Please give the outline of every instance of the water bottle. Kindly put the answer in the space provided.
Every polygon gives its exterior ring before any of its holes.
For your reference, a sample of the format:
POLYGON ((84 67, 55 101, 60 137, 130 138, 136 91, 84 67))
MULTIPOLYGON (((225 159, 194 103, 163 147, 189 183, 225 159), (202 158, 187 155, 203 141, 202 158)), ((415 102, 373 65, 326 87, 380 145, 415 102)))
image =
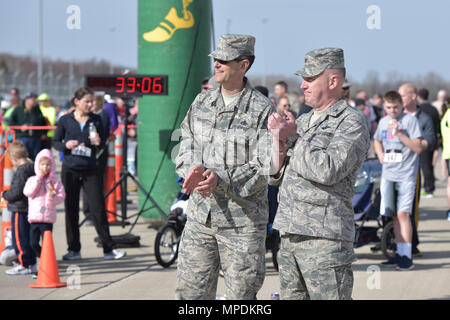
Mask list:
POLYGON ((89 125, 89 138, 91 138, 91 139, 96 137, 97 133, 96 127, 95 127, 94 123, 90 122, 89 125))
POLYGON ((275 293, 271 293, 270 301, 271 300, 280 300, 279 293, 277 292, 273 292, 275 293))

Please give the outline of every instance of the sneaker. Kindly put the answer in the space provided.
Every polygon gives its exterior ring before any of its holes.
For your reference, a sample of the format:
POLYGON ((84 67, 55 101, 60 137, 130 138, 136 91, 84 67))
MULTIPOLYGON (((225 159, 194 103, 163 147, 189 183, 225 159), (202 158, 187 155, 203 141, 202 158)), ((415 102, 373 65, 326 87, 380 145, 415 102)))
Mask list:
POLYGON ((401 259, 401 258, 397 253, 395 256, 387 261, 381 263, 382 266, 389 267, 393 267, 397 266, 397 265, 401 259))
POLYGON ((430 192, 422 191, 421 193, 421 197, 426 199, 433 198, 434 196, 432 192, 430 192))
POLYGON ((82 259, 81 256, 80 252, 69 251, 66 255, 63 256, 63 260, 67 261, 68 260, 80 260, 82 259))
POLYGON ((87 219, 86 221, 85 219, 84 225, 87 226, 94 226, 93 220, 91 219, 87 219))
POLYGON ((396 268, 396 270, 404 271, 408 270, 412 270, 414 268, 414 264, 412 263, 412 259, 407 258, 409 257, 403 256, 400 259, 396 268))
POLYGON ((126 253, 127 252, 116 249, 113 249, 111 252, 107 253, 104 254, 104 260, 117 260, 122 258, 126 256, 126 253))
POLYGON ((10 247, 7 247, 1 252, 0 257, 0 264, 2 264, 8 266, 13 266, 15 260, 16 262, 17 258, 14 248, 10 247))
POLYGON ((30 266, 29 268, 31 272, 32 276, 33 279, 37 279, 38 271, 38 263, 35 264, 30 266))
POLYGON ((32 273, 31 269, 23 266, 22 265, 18 265, 13 268, 6 270, 5 273, 9 275, 27 275, 32 273))

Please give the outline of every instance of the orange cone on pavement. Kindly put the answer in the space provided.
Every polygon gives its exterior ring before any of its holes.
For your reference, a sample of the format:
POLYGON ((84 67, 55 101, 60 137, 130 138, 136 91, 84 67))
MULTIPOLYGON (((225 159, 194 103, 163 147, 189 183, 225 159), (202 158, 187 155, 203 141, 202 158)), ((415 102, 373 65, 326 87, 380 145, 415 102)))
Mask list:
POLYGON ((48 230, 44 232, 42 251, 40 259, 40 263, 38 272, 37 283, 28 285, 32 288, 46 288, 63 287, 67 286, 67 282, 61 283, 60 281, 58 268, 56 258, 54 246, 52 236, 52 232, 48 230))
POLYGON ((3 131, 0 126, 0 191, 3 191, 3 179, 4 181, 3 174, 4 162, 4 158, 3 156, 6 151, 5 150, 4 140, 5 136, 4 137, 3 131))
MULTIPOLYGON (((123 156, 122 151, 123 153, 122 138, 122 130, 123 130, 120 125, 119 125, 116 131, 114 132, 115 136, 115 183, 117 183, 120 179, 123 162, 123 156)), ((120 183, 116 189, 115 188, 116 195, 115 195, 117 203, 121 201, 121 185, 120 183)))
MULTIPOLYGON (((0 254, 4 250, 6 246, 5 237, 6 233, 6 229, 11 227, 11 220, 12 214, 7 208, 7 201, 3 199, 0 203, 0 207, 2 208, 2 214, 1 233, 0 250, 0 254)), ((12 178, 14 173, 12 163, 7 152, 5 152, 3 159, 4 163, 3 172, 3 191, 9 190, 12 182, 12 178)), ((8 142, 6 142, 5 146, 9 146, 8 142)))
MULTIPOLYGON (((109 141, 108 148, 108 152, 107 165, 105 175, 106 175, 105 180, 105 194, 107 194, 113 187, 115 183, 115 146, 114 141, 109 141)), ((116 222, 117 219, 115 214, 117 210, 116 199, 116 194, 113 190, 105 200, 105 206, 107 214, 108 222, 116 222)))

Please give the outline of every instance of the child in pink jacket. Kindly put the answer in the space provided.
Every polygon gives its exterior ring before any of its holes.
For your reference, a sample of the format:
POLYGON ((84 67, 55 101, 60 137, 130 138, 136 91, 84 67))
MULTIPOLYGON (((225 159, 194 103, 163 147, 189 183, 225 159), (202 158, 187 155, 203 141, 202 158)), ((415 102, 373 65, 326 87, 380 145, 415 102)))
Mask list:
POLYGON ((41 251, 40 240, 43 236, 45 231, 53 229, 53 225, 56 221, 56 205, 64 201, 65 197, 65 191, 63 185, 59 179, 55 177, 55 163, 50 149, 43 149, 37 154, 34 164, 34 168, 36 175, 29 178, 26 183, 23 191, 24 195, 28 197, 28 220, 30 224, 30 244, 35 252, 37 257, 40 257, 41 251))

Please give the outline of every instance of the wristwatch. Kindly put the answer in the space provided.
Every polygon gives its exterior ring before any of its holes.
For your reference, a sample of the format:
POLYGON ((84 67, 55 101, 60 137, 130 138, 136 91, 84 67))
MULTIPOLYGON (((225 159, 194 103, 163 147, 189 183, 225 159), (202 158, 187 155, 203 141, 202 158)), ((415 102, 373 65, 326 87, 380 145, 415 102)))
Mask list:
POLYGON ((286 145, 288 148, 288 149, 293 147, 295 144, 295 143, 299 137, 299 134, 295 133, 297 134, 295 134, 291 136, 286 139, 286 145))

